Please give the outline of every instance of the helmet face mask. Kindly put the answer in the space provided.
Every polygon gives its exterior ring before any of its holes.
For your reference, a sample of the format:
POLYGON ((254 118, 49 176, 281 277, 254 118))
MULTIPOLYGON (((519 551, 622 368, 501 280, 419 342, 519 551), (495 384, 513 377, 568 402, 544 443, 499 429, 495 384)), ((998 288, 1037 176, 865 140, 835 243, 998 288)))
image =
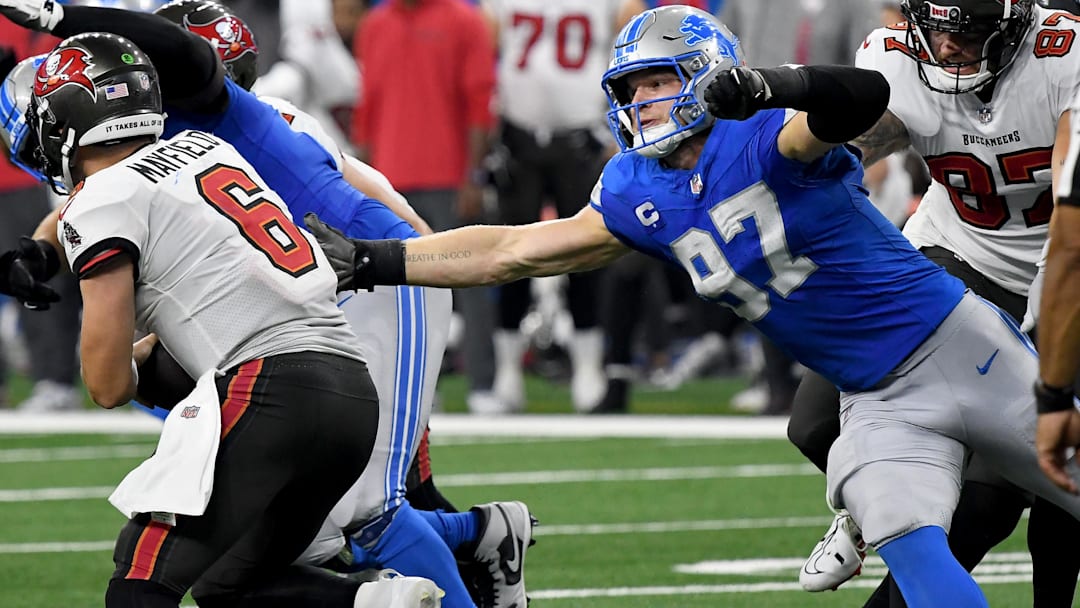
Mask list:
POLYGON ((228 8, 210 0, 175 0, 156 10, 155 14, 165 17, 187 30, 200 36, 215 50, 224 65, 227 77, 246 90, 250 90, 258 77, 257 64, 258 48, 253 34, 244 21, 228 8))
POLYGON ((711 14, 688 6, 673 5, 643 12, 630 21, 618 35, 602 84, 609 101, 608 123, 622 151, 635 151, 644 156, 655 158, 666 156, 675 150, 682 141, 710 127, 714 120, 705 109, 704 96, 705 88, 719 72, 744 63, 737 38, 711 14), (675 95, 635 103, 630 95, 626 80, 630 74, 643 70, 665 68, 677 75, 682 85, 675 95), (672 102, 668 122, 642 129, 638 119, 643 105, 672 102))
POLYGON ((142 137, 158 138, 163 131, 164 120, 156 72, 147 57, 128 40, 111 34, 89 33, 67 38, 39 64, 33 78, 33 91, 25 116, 26 123, 37 139, 36 166, 58 192, 70 192, 74 186, 73 163, 79 146, 106 145, 142 137))
POLYGON ((980 91, 995 82, 1008 68, 1016 58, 1018 49, 1031 26, 1033 18, 1033 0, 938 0, 944 4, 923 0, 903 0, 901 10, 907 20, 907 43, 918 66, 919 75, 924 85, 935 92, 957 94, 980 91), (936 57, 932 37, 935 32, 981 42, 981 50, 976 58, 966 61, 941 60, 936 57))

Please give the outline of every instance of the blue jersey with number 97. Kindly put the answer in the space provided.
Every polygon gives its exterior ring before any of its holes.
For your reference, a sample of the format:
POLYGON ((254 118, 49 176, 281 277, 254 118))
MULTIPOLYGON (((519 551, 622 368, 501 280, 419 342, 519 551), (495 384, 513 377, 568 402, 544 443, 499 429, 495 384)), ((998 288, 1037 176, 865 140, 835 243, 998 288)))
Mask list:
POLYGON ((847 392, 872 388, 934 331, 962 298, 964 285, 917 251, 897 229, 872 206, 862 185, 862 167, 854 154, 840 146, 809 165, 783 157, 777 148, 777 137, 785 122, 785 110, 762 111, 745 122, 717 121, 694 170, 671 169, 635 153, 618 154, 607 164, 591 203, 603 215, 607 228, 628 246, 681 266, 689 273, 700 296, 728 306, 800 362, 819 373, 847 392))

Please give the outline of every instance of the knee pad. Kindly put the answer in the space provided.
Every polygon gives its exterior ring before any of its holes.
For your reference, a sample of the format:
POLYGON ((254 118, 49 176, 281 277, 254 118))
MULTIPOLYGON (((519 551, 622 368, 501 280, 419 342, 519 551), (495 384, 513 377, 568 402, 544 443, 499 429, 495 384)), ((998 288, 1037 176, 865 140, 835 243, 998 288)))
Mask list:
POLYGON ((151 581, 114 578, 110 580, 106 593, 106 608, 177 608, 184 594, 173 591, 158 583, 151 581))

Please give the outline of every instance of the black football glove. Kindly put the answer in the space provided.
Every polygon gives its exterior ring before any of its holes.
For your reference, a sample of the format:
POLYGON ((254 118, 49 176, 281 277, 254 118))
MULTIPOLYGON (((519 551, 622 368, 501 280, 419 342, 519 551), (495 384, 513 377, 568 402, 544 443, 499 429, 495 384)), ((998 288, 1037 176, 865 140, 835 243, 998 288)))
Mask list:
POLYGON ((58 293, 46 283, 59 269, 59 259, 57 253, 50 244, 22 236, 16 249, 0 254, 0 293, 13 297, 30 309, 39 311, 48 310, 51 304, 60 301, 58 293))
POLYGON ((399 239, 379 240, 350 239, 339 230, 323 222, 313 213, 307 213, 304 218, 305 224, 315 237, 329 260, 338 280, 338 291, 361 290, 372 291, 375 285, 398 285, 405 283, 404 256, 404 247, 399 239))
POLYGON ((772 96, 769 86, 758 71, 741 65, 721 73, 707 86, 704 96, 709 113, 717 119, 734 120, 746 120, 760 110, 772 106, 766 105, 772 96))

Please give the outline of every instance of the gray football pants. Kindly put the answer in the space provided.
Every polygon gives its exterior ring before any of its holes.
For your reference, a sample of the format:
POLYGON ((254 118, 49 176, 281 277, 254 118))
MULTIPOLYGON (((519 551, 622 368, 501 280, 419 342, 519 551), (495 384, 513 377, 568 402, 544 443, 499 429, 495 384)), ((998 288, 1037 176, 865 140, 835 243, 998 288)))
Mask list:
MULTIPOLYGON (((1056 488, 1038 467, 1034 443, 1036 416, 1032 387, 1037 376, 1038 361, 1030 343, 1007 315, 969 291, 936 331, 874 389, 841 394, 841 434, 830 450, 828 462, 828 498, 833 506, 846 508, 862 529, 865 540, 876 548, 915 529, 934 524, 948 531, 959 494, 965 462, 970 451, 977 451, 987 464, 1017 486, 1053 502, 1080 519, 1080 498, 1056 488)), ((1074 477, 1080 478, 1075 459, 1070 468, 1074 477)))

